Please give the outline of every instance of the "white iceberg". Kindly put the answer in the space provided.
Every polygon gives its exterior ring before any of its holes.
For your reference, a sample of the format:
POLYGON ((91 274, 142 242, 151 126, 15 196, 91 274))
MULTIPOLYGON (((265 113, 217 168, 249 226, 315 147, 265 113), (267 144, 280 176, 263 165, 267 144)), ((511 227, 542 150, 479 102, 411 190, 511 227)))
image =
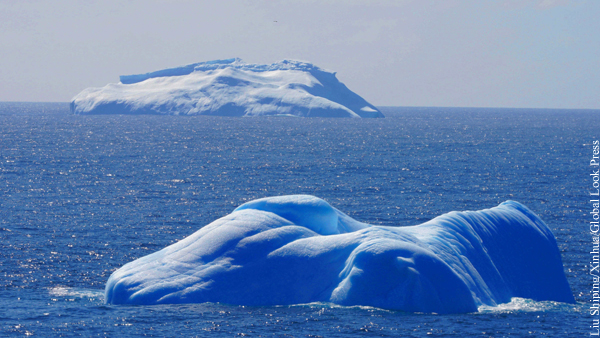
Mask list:
POLYGON ((105 301, 112 304, 148 304, 216 302, 255 306, 284 305, 323 302, 345 305, 360 305, 414 312, 459 313, 476 311, 481 305, 492 306, 508 302, 514 297, 574 303, 574 299, 564 273, 560 254, 553 234, 535 214, 517 202, 509 201, 491 209, 473 212, 450 212, 418 226, 406 227, 373 226, 356 221, 317 197, 303 195, 266 198, 245 203, 230 214, 209 224, 183 240, 159 251, 126 264, 111 275, 105 289, 105 301))
POLYGON ((384 117, 378 109, 350 90, 336 78, 335 74, 305 62, 285 60, 269 65, 245 64, 239 58, 198 63, 176 68, 167 69, 145 74, 120 76, 121 83, 107 85, 101 88, 87 88, 73 98, 70 107, 73 114, 151 114, 184 115, 258 116, 335 117, 361 117, 365 118, 384 117))

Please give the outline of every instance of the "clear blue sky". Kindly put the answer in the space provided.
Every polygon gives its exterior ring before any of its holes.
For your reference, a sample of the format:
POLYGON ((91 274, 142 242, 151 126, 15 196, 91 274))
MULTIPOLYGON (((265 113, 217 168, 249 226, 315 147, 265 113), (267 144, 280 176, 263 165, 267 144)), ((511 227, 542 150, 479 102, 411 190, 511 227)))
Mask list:
POLYGON ((271 1, 100 0, 72 1, 0 0, 0 101, 68 101, 82 89, 118 81, 118 75, 147 72, 207 60, 237 57, 252 63, 270 63, 286 58, 308 61, 332 71, 351 89, 375 105, 420 106, 579 108, 600 109, 600 1, 594 0, 423 0, 271 1))

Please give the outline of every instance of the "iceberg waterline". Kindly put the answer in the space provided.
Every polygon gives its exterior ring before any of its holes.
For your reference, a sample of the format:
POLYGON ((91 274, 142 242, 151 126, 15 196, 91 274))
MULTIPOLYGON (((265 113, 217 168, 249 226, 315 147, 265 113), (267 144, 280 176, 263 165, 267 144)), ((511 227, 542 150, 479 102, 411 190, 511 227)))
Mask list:
POLYGON ((307 62, 285 60, 268 65, 248 64, 238 59, 227 59, 199 63, 142 74, 120 76, 120 83, 109 84, 101 88, 87 88, 73 98, 70 107, 73 114, 151 114, 184 115, 258 116, 335 117, 385 117, 377 108, 349 89, 335 77, 335 73, 329 72, 307 62))
POLYGON ((456 313, 476 311, 480 305, 492 306, 508 302, 514 297, 573 303, 574 299, 564 273, 561 258, 553 234, 535 214, 518 202, 508 201, 492 209, 449 213, 417 226, 405 227, 374 226, 356 221, 319 198, 305 195, 294 195, 260 199, 243 204, 230 214, 207 225, 188 237, 159 251, 126 264, 110 276, 105 289, 105 302, 115 304, 148 304, 216 302, 253 306, 298 304, 316 302, 328 302, 341 305, 360 305, 415 312, 456 313))

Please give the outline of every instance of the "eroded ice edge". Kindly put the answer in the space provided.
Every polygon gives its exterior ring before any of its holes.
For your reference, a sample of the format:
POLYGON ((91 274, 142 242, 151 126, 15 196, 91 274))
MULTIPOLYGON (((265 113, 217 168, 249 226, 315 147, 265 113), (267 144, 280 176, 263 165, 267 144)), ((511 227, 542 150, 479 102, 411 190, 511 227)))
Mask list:
POLYGON ((270 65, 248 64, 238 59, 226 59, 192 64, 144 74, 121 76, 120 83, 109 84, 101 88, 87 88, 73 98, 70 107, 73 114, 154 114, 179 115, 264 116, 327 117, 347 117, 362 118, 385 117, 378 109, 350 90, 336 78, 335 73, 324 70, 307 62, 284 60, 270 65))
POLYGON ((560 254, 554 236, 545 224, 531 211, 517 202, 507 201, 494 208, 480 211, 451 212, 417 226, 405 227, 374 226, 356 221, 319 198, 305 195, 294 195, 260 199, 243 204, 230 214, 207 225, 188 237, 159 251, 126 264, 110 276, 105 289, 105 302, 115 304, 150 304, 218 302, 228 304, 257 306, 303 304, 321 302, 349 306, 357 305, 414 312, 454 313, 471 312, 509 302, 515 297, 534 300, 574 303, 574 299, 564 273, 560 254))

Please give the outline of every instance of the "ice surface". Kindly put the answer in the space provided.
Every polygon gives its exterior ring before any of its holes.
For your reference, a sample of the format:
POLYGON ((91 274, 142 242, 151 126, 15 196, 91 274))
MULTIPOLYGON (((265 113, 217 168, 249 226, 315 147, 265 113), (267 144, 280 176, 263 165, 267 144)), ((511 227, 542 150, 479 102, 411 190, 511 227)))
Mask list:
POLYGON ((75 114, 154 114, 187 115, 259 116, 275 115, 280 116, 315 117, 385 117, 378 109, 350 90, 336 78, 335 74, 305 62, 285 60, 269 65, 247 64, 238 59, 229 59, 204 62, 142 74, 121 76, 119 84, 109 84, 101 88, 87 88, 73 98, 70 111, 75 114))
POLYGON ((541 301, 575 302, 564 274, 561 258, 554 236, 544 223, 531 211, 517 202, 509 201, 488 210, 447 213, 423 224, 410 227, 373 226, 356 221, 319 198, 304 195, 261 198, 244 204, 230 214, 213 222, 177 243, 127 264, 111 275, 105 289, 106 302, 114 304, 149 304, 217 302, 252 306, 298 304, 314 302, 328 302, 341 305, 361 305, 415 312, 457 313, 477 311, 478 307, 510 302, 513 296, 541 301))

